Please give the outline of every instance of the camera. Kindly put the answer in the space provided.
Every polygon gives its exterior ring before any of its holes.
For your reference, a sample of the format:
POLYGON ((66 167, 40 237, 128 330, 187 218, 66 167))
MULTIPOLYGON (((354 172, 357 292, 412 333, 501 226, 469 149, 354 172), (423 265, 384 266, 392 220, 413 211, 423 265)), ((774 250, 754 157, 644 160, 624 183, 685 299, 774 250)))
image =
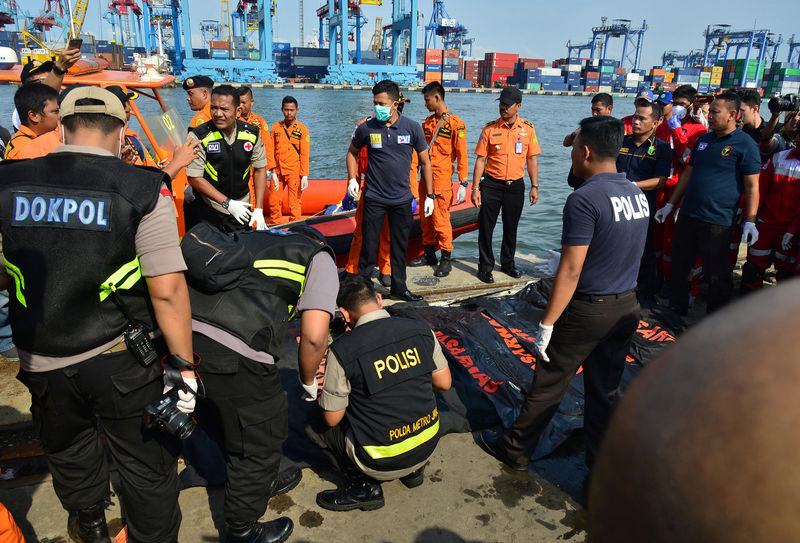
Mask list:
POLYGON ((768 103, 768 107, 771 111, 776 112, 795 111, 800 110, 800 99, 797 94, 788 94, 781 97, 777 96, 770 99, 768 103))
POLYGON ((189 437, 195 429, 195 422, 191 417, 177 408, 178 396, 178 389, 172 389, 166 394, 154 402, 144 407, 144 420, 146 428, 160 428, 180 439, 183 440, 189 437))

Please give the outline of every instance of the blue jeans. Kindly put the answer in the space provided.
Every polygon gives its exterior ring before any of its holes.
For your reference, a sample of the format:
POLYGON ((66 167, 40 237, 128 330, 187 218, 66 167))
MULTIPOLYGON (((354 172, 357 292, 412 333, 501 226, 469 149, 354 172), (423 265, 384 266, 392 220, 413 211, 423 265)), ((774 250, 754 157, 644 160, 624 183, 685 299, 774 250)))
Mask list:
POLYGON ((5 351, 13 346, 11 328, 9 320, 9 296, 7 291, 0 291, 0 351, 5 351))

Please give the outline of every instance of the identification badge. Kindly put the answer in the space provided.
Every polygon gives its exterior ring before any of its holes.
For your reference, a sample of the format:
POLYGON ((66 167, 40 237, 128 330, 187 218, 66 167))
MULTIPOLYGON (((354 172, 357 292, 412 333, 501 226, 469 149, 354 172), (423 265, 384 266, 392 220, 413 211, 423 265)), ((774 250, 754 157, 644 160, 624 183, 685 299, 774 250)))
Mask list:
POLYGON ((372 148, 382 148, 382 135, 379 133, 371 133, 370 136, 370 143, 372 148))
POLYGON ((410 144, 411 140, 410 135, 398 135, 397 139, 397 143, 400 144, 410 144))
POLYGON ((702 142, 698 144, 698 151, 701 151, 705 149, 708 145, 708 143, 706 142, 702 142))
POLYGON ((220 153, 220 143, 218 142, 210 142, 207 147, 207 153, 220 153))
POLYGON ((522 154, 523 152, 523 144, 521 141, 517 141, 519 142, 516 142, 515 149, 516 154, 522 154))

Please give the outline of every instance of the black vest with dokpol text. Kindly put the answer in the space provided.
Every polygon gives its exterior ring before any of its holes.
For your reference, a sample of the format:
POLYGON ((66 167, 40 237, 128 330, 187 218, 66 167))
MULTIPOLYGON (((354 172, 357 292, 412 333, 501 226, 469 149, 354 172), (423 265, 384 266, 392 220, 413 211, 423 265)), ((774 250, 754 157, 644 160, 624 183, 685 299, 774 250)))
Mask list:
POLYGON ((15 282, 10 291, 10 320, 15 344, 31 354, 58 357, 75 355, 103 345, 121 334, 128 321, 114 301, 113 289, 132 317, 154 328, 150 301, 135 249, 135 237, 140 221, 157 205, 161 185, 170 179, 158 170, 127 165, 116 157, 61 151, 38 159, 5 162, 0 165, 0 215, 6 271, 15 282))
POLYGON ((249 183, 252 154, 260 132, 258 126, 236 120, 236 138, 231 146, 225 139, 224 134, 210 121, 192 130, 203 146, 206 156, 206 163, 203 177, 208 181, 219 191, 228 197, 234 199, 240 199, 249 192, 249 183))
POLYGON ((439 422, 437 406, 432 388, 431 375, 436 368, 433 358, 435 340, 429 327, 423 322, 405 318, 391 317, 372 321, 358 326, 329 345, 344 370, 351 387, 347 416, 354 433, 356 455, 364 465, 377 470, 391 471, 411 467, 428 458, 435 448, 439 437, 439 422))

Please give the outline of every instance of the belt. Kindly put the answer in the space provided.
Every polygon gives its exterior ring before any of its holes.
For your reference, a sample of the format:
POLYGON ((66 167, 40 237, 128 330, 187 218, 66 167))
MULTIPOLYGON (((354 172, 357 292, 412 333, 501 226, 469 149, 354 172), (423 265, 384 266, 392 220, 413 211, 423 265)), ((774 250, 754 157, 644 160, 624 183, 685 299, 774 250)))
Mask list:
POLYGON ((106 354, 111 354, 113 353, 122 351, 127 350, 127 345, 124 341, 120 341, 120 342, 103 352, 101 354, 105 355, 106 354))
POLYGON ((605 294, 601 295, 591 294, 575 293, 573 296, 573 300, 586 301, 593 303, 600 303, 612 300, 621 299, 635 293, 635 288, 616 294, 605 294))
POLYGON ((493 178, 492 176, 486 175, 485 174, 484 178, 493 181, 497 183, 506 184, 504 185, 508 186, 512 185, 515 181, 520 181, 523 178, 508 180, 504 180, 493 178))

